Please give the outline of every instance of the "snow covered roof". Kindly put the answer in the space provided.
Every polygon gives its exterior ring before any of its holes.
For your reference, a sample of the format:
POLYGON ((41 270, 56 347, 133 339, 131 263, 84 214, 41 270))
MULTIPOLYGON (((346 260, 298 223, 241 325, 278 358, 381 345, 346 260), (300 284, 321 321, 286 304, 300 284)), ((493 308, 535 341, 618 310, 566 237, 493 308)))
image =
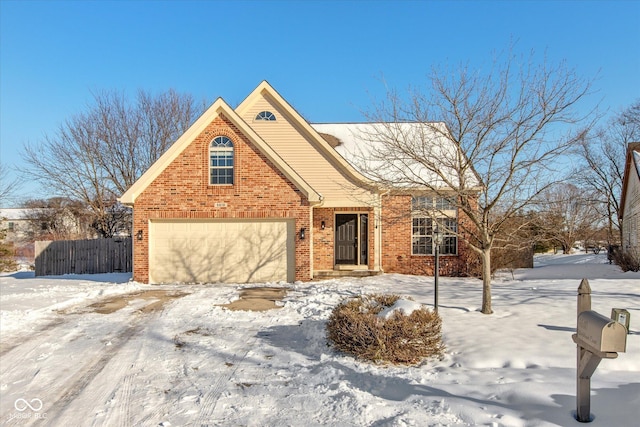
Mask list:
POLYGON ((334 146, 336 138, 339 142, 334 149, 362 174, 375 181, 393 182, 395 186, 404 188, 415 187, 417 183, 428 183, 434 188, 449 188, 462 186, 467 189, 479 189, 481 185, 480 179, 454 142, 448 137, 449 133, 445 124, 441 122, 432 123, 400 122, 396 123, 332 123, 312 124, 310 125, 334 146), (387 155, 399 140, 407 150, 402 159, 396 155, 387 155), (460 165, 467 165, 463 180, 459 176, 460 165), (440 170, 442 174, 436 174, 433 170, 440 170))
POLYGON ((5 219, 11 221, 25 220, 29 218, 29 214, 33 209, 19 208, 2 208, 0 211, 0 218, 5 219))

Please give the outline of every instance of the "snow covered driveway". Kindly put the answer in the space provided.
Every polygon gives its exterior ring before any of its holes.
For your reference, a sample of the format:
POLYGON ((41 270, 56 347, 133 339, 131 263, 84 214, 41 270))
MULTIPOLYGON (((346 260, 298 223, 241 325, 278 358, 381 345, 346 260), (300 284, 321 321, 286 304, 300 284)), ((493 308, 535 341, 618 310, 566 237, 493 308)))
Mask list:
POLYGON ((130 400, 131 384, 141 366, 146 363, 143 352, 143 344, 152 330, 150 326, 160 315, 164 304, 182 295, 173 291, 159 293, 155 290, 151 296, 138 292, 117 297, 110 297, 85 307, 75 307, 58 312, 56 317, 47 323, 40 325, 30 333, 4 342, 0 352, 3 362, 0 368, 4 396, 21 394, 25 397, 14 399, 2 399, 0 407, 7 425, 25 425, 25 415, 31 415, 32 421, 42 417, 57 425, 76 425, 78 418, 89 420, 96 416, 94 405, 98 402, 109 402, 117 400, 122 403, 110 411, 129 426, 131 418, 127 404, 130 400), (20 406, 16 404, 16 399, 22 399, 35 405, 41 405, 46 412, 19 412, 20 406), (124 301, 122 308, 118 309, 118 301, 124 301))

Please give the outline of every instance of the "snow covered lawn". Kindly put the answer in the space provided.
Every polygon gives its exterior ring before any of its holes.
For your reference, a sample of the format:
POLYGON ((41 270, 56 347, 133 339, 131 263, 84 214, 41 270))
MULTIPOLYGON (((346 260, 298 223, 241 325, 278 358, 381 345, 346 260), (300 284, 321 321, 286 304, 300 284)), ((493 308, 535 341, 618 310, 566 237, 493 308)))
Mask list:
POLYGON ((442 360, 430 360, 418 367, 374 366, 334 352, 325 341, 325 323, 333 307, 345 298, 365 293, 379 292, 398 293, 430 306, 433 301, 433 278, 392 274, 360 279, 344 279, 305 283, 267 285, 290 287, 281 309, 262 312, 231 311, 218 306, 236 299, 242 286, 223 285, 151 286, 130 282, 127 274, 35 278, 29 271, 0 275, 0 425, 107 426, 204 426, 562 426, 583 425, 574 420, 575 404, 576 347, 571 338, 576 322, 576 293, 582 277, 588 278, 592 289, 593 309, 609 317, 611 308, 625 308, 632 314, 626 352, 611 360, 603 360, 592 378, 591 410, 595 418, 591 426, 635 426, 640 418, 640 273, 624 273, 606 263, 606 255, 538 256, 535 269, 500 274, 493 286, 493 316, 480 314, 481 282, 473 279, 440 278, 439 299, 446 353, 442 360), (100 310, 118 295, 126 296, 126 306, 100 310))

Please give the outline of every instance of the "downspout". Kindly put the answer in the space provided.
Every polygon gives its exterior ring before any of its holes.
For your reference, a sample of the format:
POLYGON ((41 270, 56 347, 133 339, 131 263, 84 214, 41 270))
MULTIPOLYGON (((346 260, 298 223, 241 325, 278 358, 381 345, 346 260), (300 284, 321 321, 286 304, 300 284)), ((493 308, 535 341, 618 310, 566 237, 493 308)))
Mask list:
POLYGON ((310 207, 309 228, 310 250, 309 248, 310 258, 309 262, 310 270, 310 279, 314 279, 314 229, 313 225, 314 215, 314 209, 317 207, 322 207, 324 203, 324 196, 318 193, 319 195, 319 202, 314 203, 310 207))
POLYGON ((383 218, 382 211, 382 203, 383 197, 389 194, 391 190, 387 190, 382 193, 378 195, 379 199, 379 203, 377 207, 374 208, 374 218, 375 222, 374 226, 376 230, 375 237, 376 253, 376 257, 374 265, 374 268, 384 274, 384 270, 382 264, 382 216, 383 218))

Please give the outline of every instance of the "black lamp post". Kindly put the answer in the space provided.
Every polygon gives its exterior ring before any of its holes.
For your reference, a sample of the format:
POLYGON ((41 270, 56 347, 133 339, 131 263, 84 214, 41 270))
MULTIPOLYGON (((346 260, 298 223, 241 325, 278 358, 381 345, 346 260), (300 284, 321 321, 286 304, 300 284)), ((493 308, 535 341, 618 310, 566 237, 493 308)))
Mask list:
POLYGON ((434 307, 436 314, 438 311, 438 290, 439 268, 439 247, 443 241, 443 235, 439 228, 437 224, 433 231, 433 237, 435 249, 435 255, 434 278, 434 307))

